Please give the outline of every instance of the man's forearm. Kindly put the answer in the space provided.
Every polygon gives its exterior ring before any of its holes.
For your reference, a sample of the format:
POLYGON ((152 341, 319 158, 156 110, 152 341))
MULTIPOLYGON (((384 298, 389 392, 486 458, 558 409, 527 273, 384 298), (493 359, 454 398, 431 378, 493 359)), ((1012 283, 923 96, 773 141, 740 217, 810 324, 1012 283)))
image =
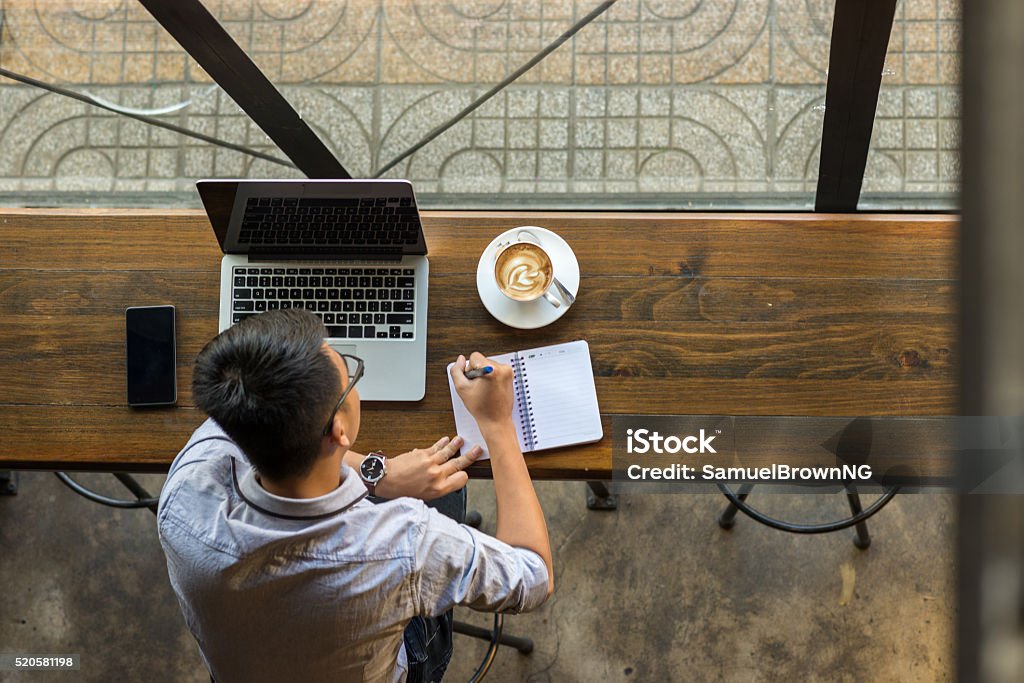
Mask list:
POLYGON ((546 521, 518 443, 514 429, 510 423, 482 429, 489 452, 497 505, 497 521, 496 538, 510 545, 531 550, 539 554, 548 568, 549 580, 549 593, 553 588, 553 571, 551 551, 546 521))
POLYGON ((349 450, 344 454, 343 459, 344 463, 357 472, 360 464, 361 464, 366 455, 349 450))

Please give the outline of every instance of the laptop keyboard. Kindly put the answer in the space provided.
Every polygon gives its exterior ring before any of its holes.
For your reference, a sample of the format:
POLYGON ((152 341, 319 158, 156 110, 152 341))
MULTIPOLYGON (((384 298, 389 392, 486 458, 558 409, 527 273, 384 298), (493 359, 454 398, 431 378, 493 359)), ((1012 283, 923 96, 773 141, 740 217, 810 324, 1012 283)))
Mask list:
POLYGON ((317 314, 324 322, 329 337, 353 339, 401 339, 410 340, 414 338, 415 292, 415 269, 377 267, 339 268, 267 267, 235 266, 232 272, 232 322, 237 323, 249 316, 272 310, 292 308, 303 308, 317 314))
POLYGON ((309 245, 361 245, 394 246, 416 245, 420 233, 419 214, 411 196, 384 198, 248 198, 238 238, 239 243, 263 247, 284 246, 299 247, 309 245))

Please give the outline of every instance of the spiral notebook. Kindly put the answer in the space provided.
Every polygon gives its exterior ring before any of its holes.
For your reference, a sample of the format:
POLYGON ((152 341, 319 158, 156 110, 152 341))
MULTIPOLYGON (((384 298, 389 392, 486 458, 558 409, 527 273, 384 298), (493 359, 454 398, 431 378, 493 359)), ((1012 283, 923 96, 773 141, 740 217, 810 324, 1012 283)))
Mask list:
MULTIPOLYGON (((513 388, 514 393, 513 420, 523 453, 599 441, 603 433, 588 345, 584 339, 562 344, 492 356, 493 360, 511 365, 514 371, 513 388)), ((465 439, 464 450, 478 444, 484 449, 484 458, 489 457, 484 440, 475 421, 456 392, 450 375, 451 363, 448 376, 458 434, 465 439)))

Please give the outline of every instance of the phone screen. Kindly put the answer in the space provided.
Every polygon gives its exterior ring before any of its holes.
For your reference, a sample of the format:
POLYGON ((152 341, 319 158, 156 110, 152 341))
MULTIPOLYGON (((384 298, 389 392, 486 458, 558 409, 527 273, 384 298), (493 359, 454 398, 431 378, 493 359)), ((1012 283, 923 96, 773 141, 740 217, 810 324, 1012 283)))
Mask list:
POLYGON ((149 307, 133 307, 126 310, 127 399, 130 406, 165 405, 176 403, 175 310, 173 306, 153 306, 149 307))

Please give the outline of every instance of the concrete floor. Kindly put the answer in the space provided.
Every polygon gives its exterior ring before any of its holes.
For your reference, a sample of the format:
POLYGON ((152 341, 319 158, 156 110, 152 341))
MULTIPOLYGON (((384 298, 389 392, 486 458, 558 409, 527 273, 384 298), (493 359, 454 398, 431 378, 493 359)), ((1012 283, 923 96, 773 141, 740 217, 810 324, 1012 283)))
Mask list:
MULTIPOLYGON (((656 681, 939 681, 953 679, 954 576, 954 500, 940 495, 902 495, 870 522, 874 543, 866 553, 853 548, 850 532, 805 538, 771 530, 742 517, 731 532, 720 531, 714 520, 723 500, 713 495, 632 495, 621 500, 617 513, 587 512, 582 483, 545 483, 537 485, 550 523, 556 563, 556 596, 537 613, 506 618, 507 631, 533 638, 537 648, 530 657, 502 648, 488 679, 493 682, 656 681)), ((150 512, 110 510, 76 497, 48 473, 21 473, 19 495, 0 498, 0 577, 4 598, 0 629, 0 653, 81 653, 83 670, 77 674, 42 672, 0 674, 2 681, 101 681, 208 682, 167 580, 150 512)), ((839 496, 755 495, 752 501, 770 513, 806 521, 844 514, 846 502, 839 496)), ((449 681, 466 681, 484 651, 484 644, 458 635, 449 681)), ((493 495, 489 482, 472 483, 469 504, 485 513, 485 529, 493 530, 493 495)), ((121 492, 111 476, 81 475, 82 481, 112 494, 121 492)), ((458 618, 486 625, 490 618, 460 609, 458 618)), ((151 475, 140 479, 155 492, 163 477, 151 475)))

